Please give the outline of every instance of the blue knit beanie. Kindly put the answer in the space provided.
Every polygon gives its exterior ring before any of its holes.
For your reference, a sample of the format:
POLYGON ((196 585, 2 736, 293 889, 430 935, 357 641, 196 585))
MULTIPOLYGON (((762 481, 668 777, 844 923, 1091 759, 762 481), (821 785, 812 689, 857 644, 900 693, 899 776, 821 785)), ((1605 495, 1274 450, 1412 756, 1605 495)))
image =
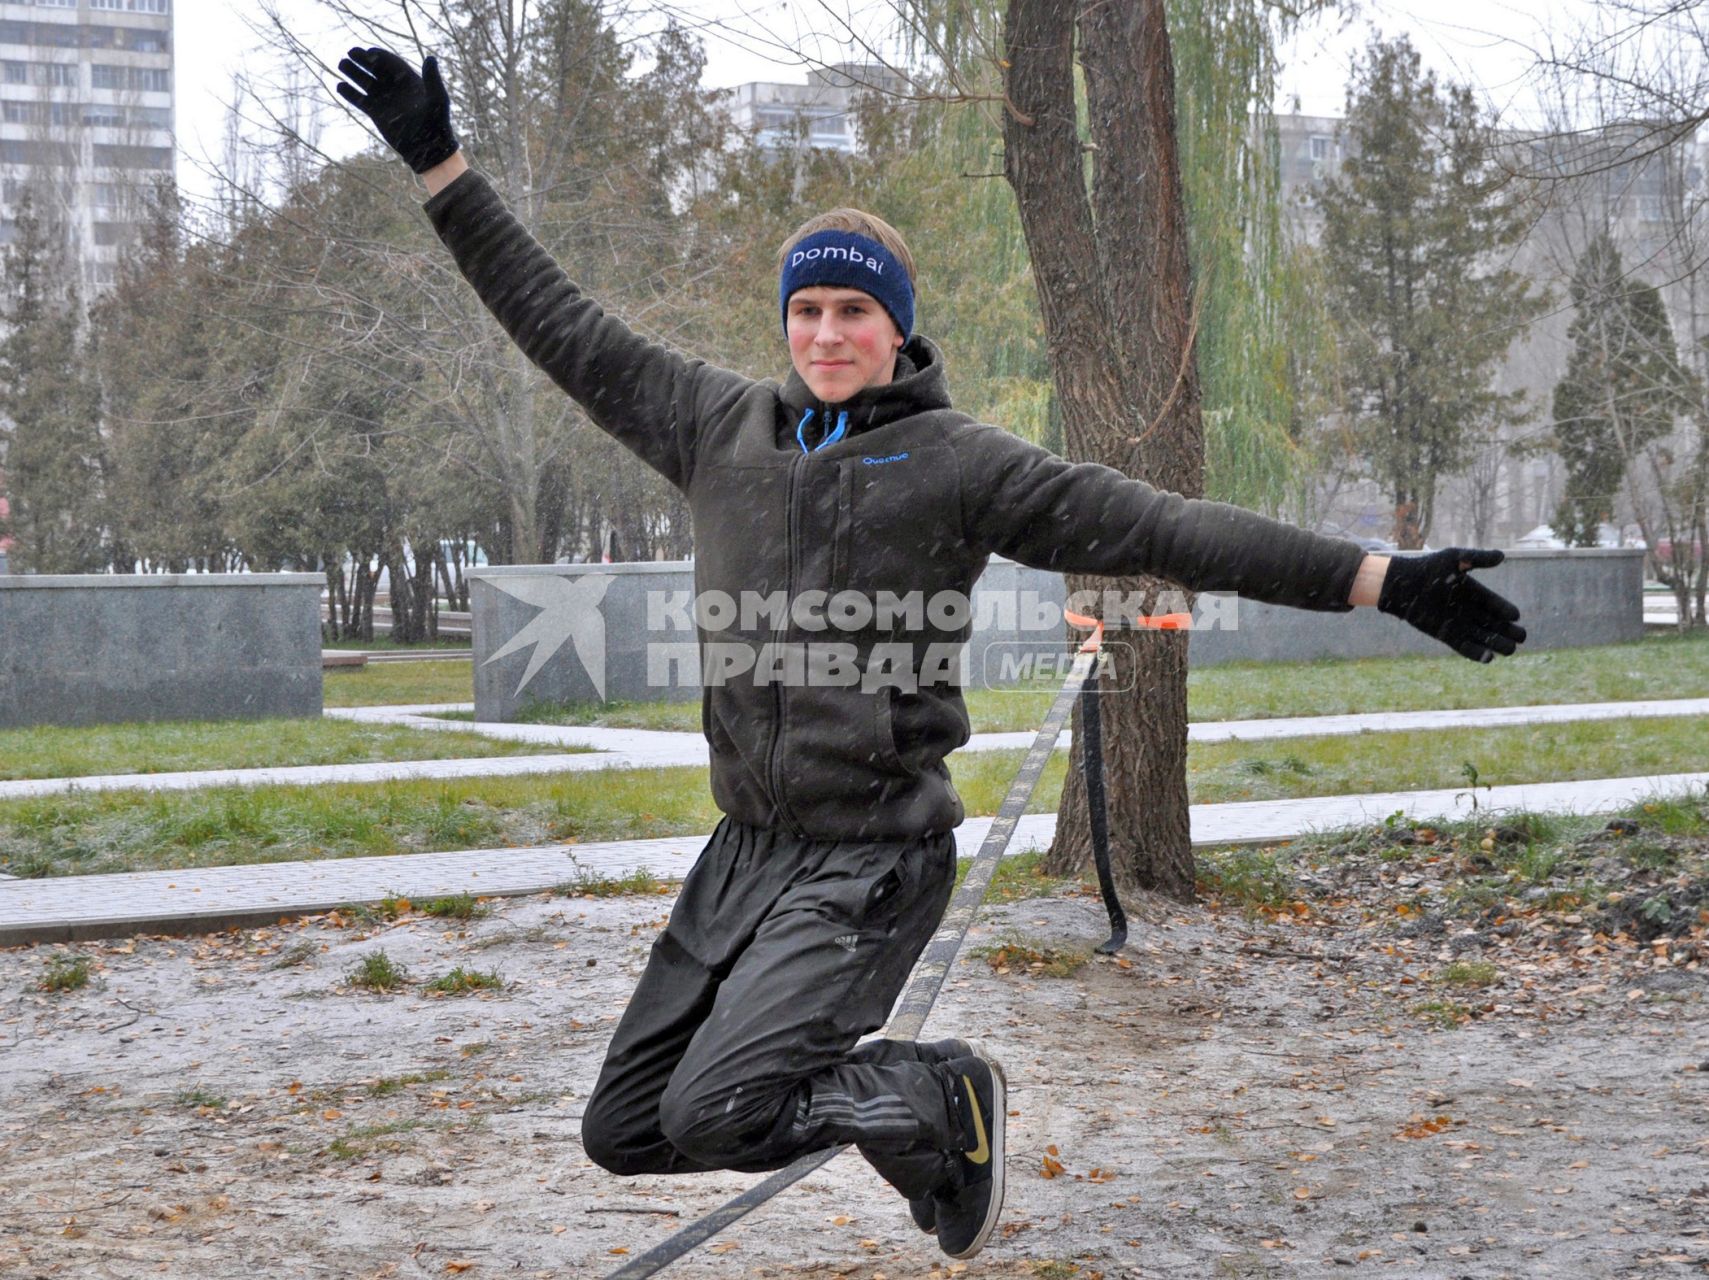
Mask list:
POLYGON ((816 286, 846 287, 863 291, 879 302, 894 321, 904 340, 911 336, 914 314, 914 289, 905 266, 879 242, 856 232, 828 229, 806 236, 790 250, 780 277, 780 305, 786 334, 789 298, 800 289, 816 286))

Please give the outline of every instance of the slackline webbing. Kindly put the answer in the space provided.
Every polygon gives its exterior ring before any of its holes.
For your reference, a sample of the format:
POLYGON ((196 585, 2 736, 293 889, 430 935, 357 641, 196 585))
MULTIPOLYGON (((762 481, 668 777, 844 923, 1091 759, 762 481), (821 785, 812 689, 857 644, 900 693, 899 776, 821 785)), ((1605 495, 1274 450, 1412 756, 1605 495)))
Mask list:
MULTIPOLYGON (((1063 685, 1037 733, 962 884, 954 896, 884 1031, 890 1039, 917 1039, 990 884, 997 864, 1008 846, 1080 692, 1098 658, 1101 626, 1080 650, 1063 685)), ((834 1147, 803 1156, 611 1273, 606 1280, 639 1280, 650 1277, 826 1163, 848 1148, 834 1147)))

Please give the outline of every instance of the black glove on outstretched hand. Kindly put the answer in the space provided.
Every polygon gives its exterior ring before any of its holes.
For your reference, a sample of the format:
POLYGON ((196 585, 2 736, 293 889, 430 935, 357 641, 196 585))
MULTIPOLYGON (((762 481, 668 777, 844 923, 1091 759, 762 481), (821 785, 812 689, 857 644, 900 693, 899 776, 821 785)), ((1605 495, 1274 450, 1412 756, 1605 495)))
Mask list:
POLYGON ((1487 663, 1498 653, 1511 656, 1526 637, 1525 629, 1517 624, 1520 614, 1517 607, 1472 578, 1468 570, 1497 566, 1504 558, 1503 551, 1450 548, 1426 554, 1392 556, 1379 594, 1378 609, 1403 620, 1472 660, 1487 663))
POLYGON ((408 61, 387 49, 374 47, 350 49, 337 68, 347 81, 337 84, 339 94, 370 117, 383 139, 420 175, 453 155, 460 147, 451 125, 449 99, 434 56, 426 57, 419 75, 408 61))

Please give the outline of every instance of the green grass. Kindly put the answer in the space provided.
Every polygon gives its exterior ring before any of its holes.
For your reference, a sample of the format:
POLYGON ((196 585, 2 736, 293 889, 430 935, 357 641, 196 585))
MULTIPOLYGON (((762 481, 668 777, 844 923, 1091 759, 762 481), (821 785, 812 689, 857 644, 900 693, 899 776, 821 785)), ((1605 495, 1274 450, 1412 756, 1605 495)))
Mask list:
POLYGON ((490 909, 470 894, 464 893, 435 899, 425 904, 421 909, 429 916, 462 920, 480 918, 490 914, 490 909))
MULTIPOLYGON (((602 704, 574 704, 543 702, 527 705, 515 717, 516 723, 690 732, 701 733, 701 702, 697 697, 687 702, 614 702, 602 704)), ((473 711, 439 713, 441 718, 458 721, 473 721, 473 711)))
POLYGON ((61 953, 50 958, 44 968, 44 972, 38 984, 41 989, 51 993, 59 993, 80 990, 88 985, 91 975, 91 959, 86 955, 61 953))
POLYGON ((470 970, 457 966, 444 975, 427 983, 424 989, 428 992, 444 995, 466 995, 484 991, 501 991, 505 984, 495 970, 485 972, 470 970))
POLYGON ((32 876, 208 866, 656 836, 710 831, 717 821, 704 770, 682 768, 500 779, 420 780, 299 787, 222 788, 160 793, 121 791, 58 795, 0 803, 0 868, 13 875, 32 876))
MULTIPOLYGON (((1413 899, 1418 912, 1437 912, 1455 920, 1491 920, 1495 915, 1570 913, 1583 917, 1585 928, 1611 933, 1628 930, 1644 940, 1665 933, 1677 935, 1698 921, 1709 900, 1709 789, 1692 788, 1682 794, 1646 799, 1613 814, 1577 815, 1521 813, 1465 817, 1437 823, 1434 843, 1396 846, 1388 826, 1371 826, 1312 834, 1293 842, 1287 854, 1298 864, 1331 869, 1345 857, 1379 865, 1419 858, 1460 864, 1441 897, 1413 899), (1600 864, 1611 859, 1619 869, 1609 876, 1600 864)), ((1479 961, 1451 962, 1433 976, 1439 985, 1476 989, 1494 982, 1496 970, 1479 961)))
POLYGON ((469 637, 442 636, 435 640, 404 643, 394 640, 388 635, 379 635, 370 641, 345 639, 327 642, 323 639, 321 646, 323 650, 413 653, 431 652, 442 649, 467 651, 472 647, 469 637))
MULTIPOLYGON (((227 788, 171 793, 107 792, 0 802, 0 871, 26 876, 172 868, 564 842, 587 842, 704 833, 718 821, 704 770, 686 767, 503 779, 427 780, 311 787, 227 788)), ((1439 731, 1376 733, 1296 739, 1273 745, 1237 742, 1192 745, 1188 755, 1191 800, 1204 803, 1431 788, 1465 789, 1464 762, 1475 760, 1483 783, 1496 784, 1688 771, 1709 760, 1709 718, 1680 717, 1439 731), (1278 762, 1275 768, 1253 769, 1254 759, 1278 762)), ((995 814, 1020 761, 1020 751, 965 753, 953 759, 953 773, 969 815, 995 814)), ((1033 796, 1033 812, 1054 811, 1068 757, 1058 752, 1033 796)))
POLYGON ((509 742, 457 731, 431 731, 317 718, 251 721, 143 723, 72 728, 46 727, 0 730, 0 780, 71 777, 96 775, 446 759, 485 758, 575 751, 579 748, 509 742))
POLYGON ((1497 969, 1492 963, 1480 961, 1456 961, 1448 965, 1435 975, 1435 981, 1443 985, 1471 989, 1480 989, 1494 984, 1497 979, 1497 969))
POLYGON ((359 668, 327 668, 323 677, 323 700, 326 707, 347 707, 381 705, 460 703, 473 702, 473 674, 471 661, 449 659, 391 663, 371 663, 359 668))
POLYGON ((1415 1004, 1412 1011, 1430 1024, 1441 1030, 1454 1030, 1473 1020, 1473 1009, 1454 1000, 1433 1000, 1415 1004))
POLYGON ((1089 962, 1092 952, 1088 949, 1061 948, 1021 938, 1011 938, 993 945, 974 947, 969 953, 972 958, 984 960, 993 970, 1001 974, 1018 973, 1047 978, 1068 978, 1089 962))
POLYGON ((1203 895, 1239 905, 1251 912, 1264 908, 1276 910, 1288 904, 1294 895, 1294 878, 1289 850, 1282 848, 1237 847, 1199 851, 1195 858, 1198 892, 1203 895))
POLYGON ((201 1089, 192 1089, 178 1092, 174 1099, 176 1105, 188 1108, 199 1108, 222 1109, 226 1107, 228 1101, 223 1097, 201 1089))
POLYGON ((1189 750, 1188 783, 1193 801, 1202 803, 1422 789, 1469 790, 1463 770, 1466 761, 1475 762, 1481 786, 1699 770, 1709 758, 1709 717, 1679 717, 1560 723, 1487 729, 1470 728, 1423 733, 1404 731, 1288 740, 1274 745, 1234 742, 1193 745, 1189 750), (1282 767, 1258 774, 1248 762, 1255 759, 1282 761, 1293 757, 1309 766, 1309 774, 1282 767))
MULTIPOLYGON (((1481 785, 1695 771, 1709 758, 1709 717, 1671 717, 1452 730, 1378 732, 1293 739, 1272 743, 1235 741, 1191 744, 1188 753, 1188 784, 1192 803, 1214 803, 1428 789, 1468 790, 1463 766, 1475 760, 1481 785)), ((1025 753, 1014 750, 962 754, 952 758, 952 772, 969 815, 995 813, 1025 753)), ((1031 812, 1056 809, 1068 755, 1060 750, 1048 765, 1034 793, 1031 812)))
POLYGON ((400 989, 409 981, 405 966, 395 963, 383 949, 367 953, 347 972, 347 981, 352 986, 380 993, 389 993, 400 989))
MULTIPOLYGON (((987 890, 985 903, 1004 903, 1052 895, 1069 880, 1045 874, 1042 869, 1044 853, 1038 849, 1004 856, 998 863, 987 890)), ((958 891, 974 861, 971 857, 958 858, 954 889, 958 891)))
POLYGON ((396 1095, 411 1086, 424 1083, 434 1083, 449 1078, 450 1072, 443 1070, 428 1070, 430 1071, 408 1073, 395 1077, 383 1077, 370 1082, 366 1087, 369 1094, 375 1097, 386 1097, 396 1095))
POLYGON ((557 886, 555 892, 567 896, 599 898, 663 894, 673 887, 672 883, 662 880, 644 866, 619 877, 604 876, 584 871, 573 880, 557 886))
POLYGON ((398 1120, 372 1125, 354 1127, 331 1142, 326 1149, 327 1154, 342 1160, 352 1160, 362 1158, 379 1150, 401 1150, 402 1144, 396 1141, 397 1136, 419 1128, 420 1120, 398 1120))
POLYGON ((1383 658, 1295 663, 1230 664, 1189 673, 1190 719, 1212 720, 1605 701, 1709 696, 1709 634, 1651 636, 1629 644, 1519 653, 1479 667, 1456 656, 1383 658))
MULTIPOLYGON (((1199 721, 1452 708, 1709 696, 1709 635, 1652 636, 1630 644, 1523 653, 1478 668, 1456 656, 1231 664, 1189 672, 1189 719, 1199 721)), ((699 732, 700 709, 698 700, 686 703, 540 704, 525 713, 526 722, 699 732)), ((1055 686, 996 691, 971 689, 965 695, 975 732, 1012 732, 1035 729, 1053 701, 1055 686)), ((394 699, 401 702, 470 701, 467 687, 456 697, 443 696, 425 680, 418 692, 394 699)))
POLYGON ((371 925, 395 921, 413 908, 414 903, 393 891, 374 903, 344 903, 333 909, 347 920, 360 925, 371 925))
POLYGON ((269 968, 275 970, 304 966, 311 963, 318 950, 314 943, 304 940, 290 944, 284 948, 269 968))

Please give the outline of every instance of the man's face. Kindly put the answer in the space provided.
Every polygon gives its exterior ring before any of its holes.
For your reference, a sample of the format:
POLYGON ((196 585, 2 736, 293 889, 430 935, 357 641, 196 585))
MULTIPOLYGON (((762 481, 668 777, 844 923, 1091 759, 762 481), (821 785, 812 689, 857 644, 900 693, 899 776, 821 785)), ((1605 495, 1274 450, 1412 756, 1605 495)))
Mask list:
POLYGON ((787 305, 787 332, 793 366, 816 397, 828 403, 840 403, 867 387, 887 384, 893 380, 896 354, 905 341, 888 313, 872 296, 855 289, 815 285, 794 292, 787 305))

